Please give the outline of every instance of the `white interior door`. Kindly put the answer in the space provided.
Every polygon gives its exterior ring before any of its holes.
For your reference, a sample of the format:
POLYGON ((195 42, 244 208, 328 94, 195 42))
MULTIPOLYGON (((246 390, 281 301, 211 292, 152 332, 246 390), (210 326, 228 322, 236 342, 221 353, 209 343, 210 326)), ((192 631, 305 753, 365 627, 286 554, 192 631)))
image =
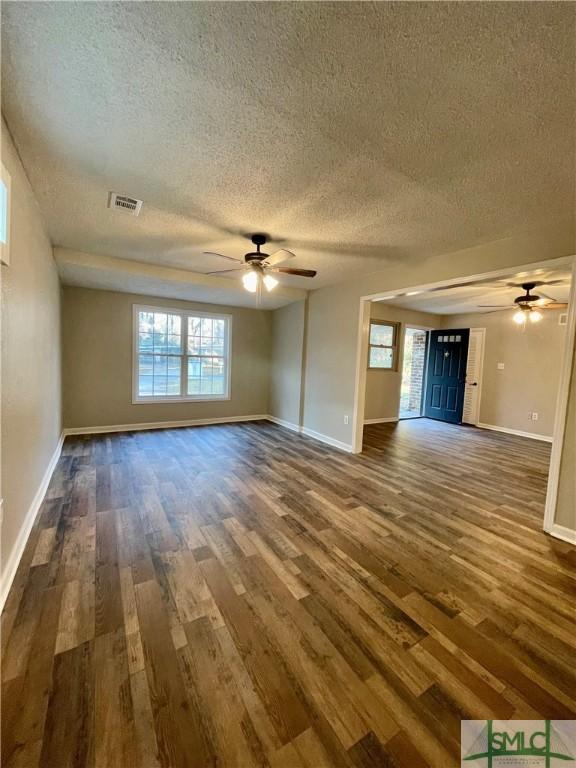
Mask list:
POLYGON ((484 351, 485 328, 472 328, 470 332, 466 376, 466 381, 462 419, 464 423, 475 425, 479 422, 479 411, 480 405, 484 351))

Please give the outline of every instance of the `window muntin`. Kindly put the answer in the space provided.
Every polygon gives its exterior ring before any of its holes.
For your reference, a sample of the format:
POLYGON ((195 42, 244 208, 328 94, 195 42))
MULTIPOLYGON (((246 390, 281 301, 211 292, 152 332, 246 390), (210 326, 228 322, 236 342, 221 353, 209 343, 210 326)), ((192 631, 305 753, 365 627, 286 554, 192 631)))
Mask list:
POLYGON ((134 306, 135 351, 133 400, 136 402, 229 399, 229 352, 231 317, 227 315, 217 315, 156 307, 134 306))
POLYGON ((397 356, 397 344, 398 328, 397 324, 381 321, 371 321, 370 326, 368 367, 373 369, 396 370, 397 356))

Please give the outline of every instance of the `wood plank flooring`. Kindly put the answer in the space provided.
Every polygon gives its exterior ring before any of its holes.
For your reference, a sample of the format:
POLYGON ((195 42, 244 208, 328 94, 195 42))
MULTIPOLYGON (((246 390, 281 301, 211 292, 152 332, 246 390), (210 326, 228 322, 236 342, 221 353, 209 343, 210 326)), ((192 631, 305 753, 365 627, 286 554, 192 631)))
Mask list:
POLYGON ((418 420, 366 428, 364 454, 353 457, 266 422, 148 432, 68 438, 2 616, 2 765, 6 768, 157 768, 204 768, 208 766, 292 768, 459 766, 460 718, 573 718, 576 707, 574 604, 576 550, 540 532, 550 447, 544 443, 468 428, 418 420))

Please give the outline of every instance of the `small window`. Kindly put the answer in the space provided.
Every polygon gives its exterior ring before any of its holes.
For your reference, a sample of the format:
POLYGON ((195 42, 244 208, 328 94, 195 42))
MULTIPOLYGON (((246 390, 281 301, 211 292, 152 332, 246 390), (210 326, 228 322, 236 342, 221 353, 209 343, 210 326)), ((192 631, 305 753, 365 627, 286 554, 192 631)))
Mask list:
POLYGON ((134 306, 134 363, 133 402, 209 400, 230 399, 230 351, 231 317, 227 315, 216 315, 154 307, 134 306))
POLYGON ((0 164, 0 262, 5 265, 10 265, 10 255, 9 251, 10 243, 10 215, 11 193, 11 177, 3 164, 0 164))
POLYGON ((369 368, 378 369, 396 370, 397 356, 397 342, 398 328, 397 324, 377 321, 371 321, 370 326, 369 349, 369 368))

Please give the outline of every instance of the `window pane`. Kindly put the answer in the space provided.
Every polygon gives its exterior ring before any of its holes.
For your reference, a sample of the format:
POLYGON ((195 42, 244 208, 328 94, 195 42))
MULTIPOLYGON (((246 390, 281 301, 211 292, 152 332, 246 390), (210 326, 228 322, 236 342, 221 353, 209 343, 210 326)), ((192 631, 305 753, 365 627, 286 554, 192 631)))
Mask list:
POLYGON ((181 394, 181 357, 167 357, 167 363, 168 395, 177 396, 181 394))
POLYGON ((394 330, 393 326, 375 324, 371 324, 370 329, 370 344, 386 346, 393 346, 394 330))
POLYGON ((224 359, 213 358, 212 363, 212 394, 225 395, 225 384, 224 359))
POLYGON ((223 340, 214 339, 212 346, 212 354, 216 356, 223 357, 224 355, 224 344, 223 340))
POLYGON ((154 333, 165 334, 167 333, 167 314, 154 312, 154 333))
POLYGON ((161 377, 154 376, 153 383, 153 392, 154 396, 167 396, 167 376, 159 376, 161 377))
POLYGON ((370 350, 370 367, 390 369, 393 367, 393 350, 389 348, 384 348, 372 347, 370 350))
POLYGON ((167 333, 171 335, 180 336, 181 334, 181 316, 172 314, 168 316, 167 333))
POLYGON ((196 395, 200 393, 201 365, 201 361, 198 357, 188 358, 188 383, 187 390, 189 395, 196 395))
POLYGON ((188 359, 188 385, 187 389, 189 395, 206 395, 210 394, 225 395, 224 361, 222 358, 202 357, 194 357, 188 359))
POLYGON ((197 317, 188 317, 188 354, 199 354, 201 345, 201 319, 197 317))
POLYGON ((153 374, 153 357, 150 355, 139 355, 139 374, 140 376, 153 374))
POLYGON ((201 325, 201 331, 202 337, 207 339, 211 339, 213 334, 213 320, 210 318, 202 318, 201 325))
POLYGON ((167 352, 170 354, 180 354, 181 350, 181 337, 178 335, 169 334, 167 337, 167 352))
POLYGON ((149 375, 145 375, 139 377, 138 393, 140 397, 147 397, 152 396, 153 392, 153 377, 149 375))
POLYGON ((222 319, 213 319, 213 338, 223 340, 225 331, 225 321, 222 319))
POLYGON ((154 317, 153 313, 148 311, 139 311, 139 331, 142 332, 151 333, 153 329, 153 325, 154 317))
POLYGON ((153 395, 167 395, 167 369, 168 357, 161 355, 154 355, 153 360, 153 370, 154 374, 153 387, 153 395))

